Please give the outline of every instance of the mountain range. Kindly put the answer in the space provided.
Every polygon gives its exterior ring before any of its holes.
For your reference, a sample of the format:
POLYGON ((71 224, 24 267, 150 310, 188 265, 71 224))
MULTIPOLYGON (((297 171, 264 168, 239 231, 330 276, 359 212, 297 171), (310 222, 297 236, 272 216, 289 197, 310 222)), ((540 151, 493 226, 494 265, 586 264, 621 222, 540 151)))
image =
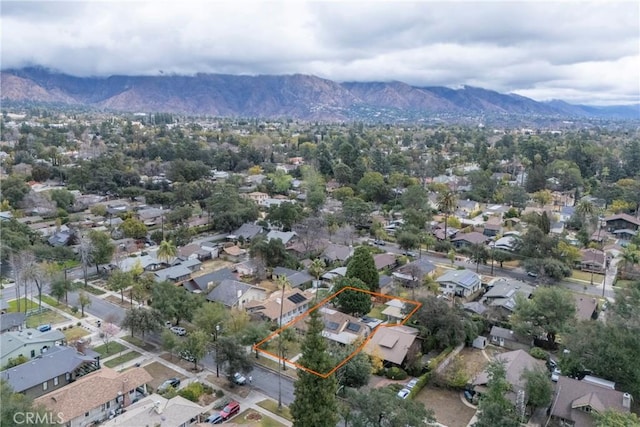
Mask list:
POLYGON ((571 104, 561 101, 540 102, 514 94, 506 94, 470 86, 454 89, 443 87, 416 87, 400 82, 348 82, 340 83, 310 75, 260 75, 256 76, 215 74, 139 76, 77 77, 37 67, 0 71, 1 100, 34 103, 58 104, 105 110, 133 112, 160 112, 227 117, 291 118, 305 120, 345 121, 354 120, 445 120, 457 117, 511 117, 633 119, 640 119, 640 105, 597 107, 571 104))

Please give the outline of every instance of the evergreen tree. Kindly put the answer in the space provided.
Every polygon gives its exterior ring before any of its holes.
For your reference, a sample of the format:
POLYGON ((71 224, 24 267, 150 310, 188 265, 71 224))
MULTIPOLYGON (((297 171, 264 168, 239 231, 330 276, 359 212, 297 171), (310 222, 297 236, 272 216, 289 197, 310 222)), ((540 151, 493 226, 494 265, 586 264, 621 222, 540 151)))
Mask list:
POLYGON ((359 279, 366 284, 371 291, 377 291, 379 287, 379 274, 375 266, 375 263, 369 250, 365 246, 356 247, 354 254, 347 267, 346 277, 359 279))
POLYGON ((482 397, 480 401, 477 421, 473 427, 518 427, 520 424, 517 418, 514 405, 505 397, 505 393, 509 390, 510 386, 506 379, 506 370, 503 363, 494 361, 490 363, 488 369, 489 375, 488 390, 482 397))
MULTIPOLYGON (((337 381, 334 374, 324 378, 301 369, 298 373, 298 379, 295 383, 295 399, 290 408, 294 420, 293 427, 334 427, 339 420, 338 407, 336 399, 337 381)), ((319 313, 315 309, 309 316, 307 333, 302 344, 302 355, 298 362, 306 368, 321 374, 328 372, 332 367, 332 361, 327 351, 327 346, 322 334, 324 327, 319 313)))

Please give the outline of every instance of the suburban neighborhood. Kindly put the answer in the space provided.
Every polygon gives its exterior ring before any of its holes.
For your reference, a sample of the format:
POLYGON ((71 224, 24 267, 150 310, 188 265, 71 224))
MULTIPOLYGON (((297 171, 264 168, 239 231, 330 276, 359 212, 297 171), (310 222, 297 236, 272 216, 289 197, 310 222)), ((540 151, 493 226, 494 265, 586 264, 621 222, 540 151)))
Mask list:
POLYGON ((168 114, 110 115, 29 109, 3 110, 1 145, 2 297, 0 301, 0 377, 3 400, 13 413, 35 412, 55 418, 37 425, 112 426, 297 425, 311 409, 300 396, 316 396, 341 409, 329 415, 332 425, 529 426, 638 426, 640 375, 635 359, 640 343, 640 244, 638 211, 640 142, 636 131, 579 129, 468 128, 429 126, 342 125, 175 117, 168 114), (387 416, 390 424, 375 424, 387 416))

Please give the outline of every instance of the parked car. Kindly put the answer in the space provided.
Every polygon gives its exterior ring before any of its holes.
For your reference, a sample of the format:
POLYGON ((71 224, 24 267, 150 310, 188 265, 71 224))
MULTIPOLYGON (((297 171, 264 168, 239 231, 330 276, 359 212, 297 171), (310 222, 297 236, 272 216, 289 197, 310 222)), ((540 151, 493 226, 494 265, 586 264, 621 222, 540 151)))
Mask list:
POLYGON ((240 405, 237 401, 233 401, 228 404, 225 407, 220 413, 220 415, 225 422, 240 412, 240 405))
POLYGON ((414 258, 418 257, 418 253, 417 253, 413 251, 405 251, 403 254, 406 256, 414 258))
POLYGON ((561 376, 561 371, 560 369, 556 367, 552 372, 551 375, 551 380, 555 382, 557 382, 559 379, 560 374, 561 376))
POLYGON ((45 324, 37 327, 38 331, 42 332, 46 332, 51 330, 52 328, 50 324, 45 324))
POLYGON ((475 398, 476 392, 472 390, 466 389, 468 390, 464 390, 464 396, 467 401, 472 404, 476 404, 475 398))
POLYGON ((406 388, 402 388, 397 394, 398 397, 402 399, 407 399, 410 393, 410 390, 406 388))
POLYGON ((166 391, 171 387, 176 388, 176 389, 180 386, 181 380, 175 377, 169 379, 165 381, 158 387, 157 391, 161 393, 166 391))
POLYGON ((410 389, 410 390, 414 388, 418 381, 418 378, 412 378, 405 386, 405 388, 410 389))
POLYGON ((538 277, 538 273, 531 271, 527 271, 526 273, 529 277, 536 278, 538 277))
POLYGON ((232 381, 236 384, 241 385, 245 385, 247 381, 247 380, 241 373, 237 372, 232 375, 232 381))
POLYGON ((186 334, 186 328, 174 326, 170 328, 171 332, 172 332, 180 336, 185 336, 186 334))
POLYGON ((211 415, 205 420, 206 423, 215 424, 220 424, 224 422, 224 419, 220 413, 216 413, 211 415))
POLYGON ((384 240, 380 239, 376 239, 375 241, 374 239, 374 243, 375 245, 384 246, 386 245, 386 242, 384 240))
POLYGON ((185 350, 184 350, 179 353, 179 357, 190 362, 195 362, 195 358, 189 351, 185 350))

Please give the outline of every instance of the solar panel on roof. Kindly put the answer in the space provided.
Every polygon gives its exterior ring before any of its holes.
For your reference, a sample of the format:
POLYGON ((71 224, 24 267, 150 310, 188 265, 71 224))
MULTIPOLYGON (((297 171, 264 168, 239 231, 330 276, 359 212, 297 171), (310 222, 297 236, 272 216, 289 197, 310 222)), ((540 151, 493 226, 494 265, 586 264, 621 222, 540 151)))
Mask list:
POLYGON ((288 295, 288 299, 295 304, 299 304, 307 300, 306 299, 302 294, 297 293, 289 296, 288 295))
POLYGON ((338 329, 339 325, 339 323, 331 321, 327 321, 326 323, 325 321, 325 325, 327 329, 336 330, 338 329))
POLYGON ((361 326, 357 324, 352 322, 348 322, 346 329, 352 332, 357 332, 360 330, 361 326))

